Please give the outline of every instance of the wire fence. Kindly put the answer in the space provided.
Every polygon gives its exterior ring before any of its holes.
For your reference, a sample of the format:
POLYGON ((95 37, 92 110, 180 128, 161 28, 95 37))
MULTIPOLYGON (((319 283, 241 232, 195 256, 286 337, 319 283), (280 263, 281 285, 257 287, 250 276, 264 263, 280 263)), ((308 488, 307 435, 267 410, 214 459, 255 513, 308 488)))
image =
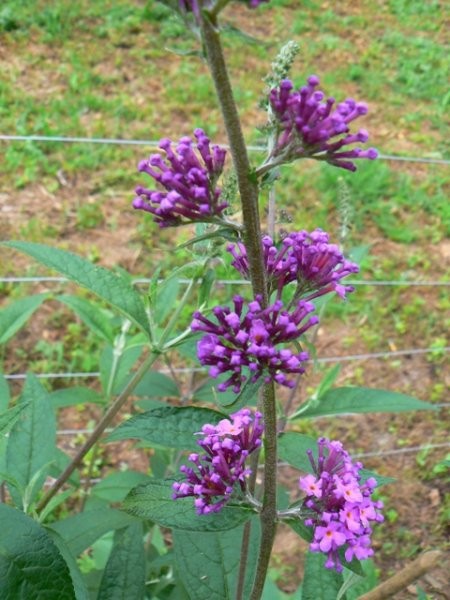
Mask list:
MULTIPOLYGON (((147 146, 156 148, 159 147, 159 140, 146 140, 132 139, 110 138, 100 138, 61 136, 23 135, 6 135, 0 134, 0 140, 9 142, 20 141, 25 142, 29 141, 33 142, 76 143, 123 145, 130 145, 147 146)), ((450 165, 450 160, 433 157, 416 157, 386 154, 380 153, 377 157, 382 160, 435 164, 446 165, 450 165)), ((247 150, 254 152, 265 152, 266 148, 262 146, 248 145, 247 150)), ((228 144, 217 144, 223 148, 229 149, 228 144)))
MULTIPOLYGON (((415 348, 402 350, 355 354, 349 355, 324 357, 320 357, 313 359, 308 359, 306 362, 321 364, 328 364, 366 360, 391 358, 392 357, 402 357, 424 355, 433 353, 440 355, 447 354, 450 350, 450 346, 439 347, 420 349, 415 348)), ((96 378, 100 377, 100 372, 62 372, 60 373, 42 373, 36 374, 36 377, 43 379, 61 379, 96 378)), ((157 370, 161 373, 167 374, 174 373, 180 374, 203 373, 207 371, 207 367, 187 367, 183 368, 177 367, 170 369, 164 367, 157 370)), ((5 374, 5 378, 11 380, 21 380, 26 379, 27 373, 5 374)))

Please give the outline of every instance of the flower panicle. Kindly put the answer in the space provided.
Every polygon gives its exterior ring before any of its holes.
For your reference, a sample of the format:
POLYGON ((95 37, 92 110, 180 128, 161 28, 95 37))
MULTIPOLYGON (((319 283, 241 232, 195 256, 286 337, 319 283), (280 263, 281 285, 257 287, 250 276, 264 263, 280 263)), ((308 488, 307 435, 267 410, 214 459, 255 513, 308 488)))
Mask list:
POLYGON ((283 309, 283 304, 280 299, 265 309, 261 307, 262 299, 258 295, 254 301, 246 303, 241 296, 235 296, 233 300, 234 310, 229 307, 214 307, 213 312, 214 321, 197 311, 191 324, 191 330, 207 333, 197 344, 197 355, 201 364, 210 367, 209 374, 213 379, 222 374, 228 373, 230 377, 216 387, 220 391, 226 391, 230 386, 235 393, 239 393, 242 385, 249 377, 253 384, 263 375, 266 382, 272 381, 290 388, 294 387, 294 382, 288 375, 305 373, 304 364, 309 358, 308 352, 300 352, 296 354, 284 347, 285 343, 296 340, 311 327, 318 323, 318 316, 309 316, 314 310, 313 304, 300 300, 294 309, 288 312, 283 309))
POLYGON ((247 457, 261 446, 264 427, 261 413, 246 408, 238 411, 226 419, 222 419, 217 425, 209 424, 204 425, 198 435, 202 436, 197 442, 205 454, 191 453, 188 457, 193 467, 183 465, 180 469, 185 476, 186 480, 182 482, 173 483, 173 499, 193 496, 197 514, 218 513, 231 498, 238 484, 241 491, 245 493, 247 476, 251 474, 251 469, 245 465, 247 457))
POLYGON ((372 523, 384 521, 380 511, 383 507, 382 501, 372 501, 371 497, 378 483, 372 477, 361 483, 361 474, 362 464, 358 462, 354 463, 339 441, 332 441, 321 437, 318 441, 318 456, 316 461, 311 450, 307 453, 314 473, 300 478, 299 483, 300 489, 307 494, 302 506, 312 515, 305 520, 305 525, 314 528, 313 539, 309 549, 313 552, 323 552, 327 557, 325 567, 341 572, 343 567, 339 555, 339 550, 346 546, 344 554, 345 560, 349 562, 354 558, 362 560, 374 555, 371 545, 372 523))
POLYGON ((137 195, 133 202, 133 207, 151 213, 161 228, 199 221, 207 221, 214 217, 220 216, 229 204, 220 200, 221 190, 216 185, 224 167, 226 151, 218 146, 210 146, 210 140, 202 129, 195 129, 196 144, 188 137, 182 137, 174 149, 172 141, 166 138, 160 140, 159 146, 165 153, 165 158, 160 154, 154 154, 139 163, 139 171, 148 174, 164 191, 149 189, 139 185, 135 190, 137 195))
MULTIPOLYGON (((330 243, 328 234, 319 228, 311 232, 301 231, 288 234, 282 241, 279 247, 275 246, 271 236, 263 236, 262 241, 263 255, 270 293, 277 291, 279 299, 285 286, 293 282, 298 283, 296 296, 308 301, 330 292, 334 292, 344 299, 346 294, 354 290, 353 286, 343 284, 342 280, 349 275, 357 273, 359 269, 357 265, 345 259, 338 246, 330 243)), ((249 265, 245 245, 240 242, 227 245, 227 250, 233 257, 232 265, 244 278, 249 278, 249 265)))
POLYGON ((347 148, 355 144, 368 142, 369 135, 365 128, 351 134, 349 124, 369 112, 366 103, 356 101, 351 97, 337 104, 333 97, 325 98, 324 92, 318 89, 320 78, 312 74, 307 80, 307 84, 296 91, 290 79, 282 80, 279 86, 270 90, 269 101, 278 133, 276 142, 269 158, 269 162, 274 159, 278 159, 278 163, 288 162, 300 158, 314 158, 351 171, 357 170, 353 160, 364 158, 372 160, 378 156, 377 150, 373 148, 363 149, 359 147, 347 148))

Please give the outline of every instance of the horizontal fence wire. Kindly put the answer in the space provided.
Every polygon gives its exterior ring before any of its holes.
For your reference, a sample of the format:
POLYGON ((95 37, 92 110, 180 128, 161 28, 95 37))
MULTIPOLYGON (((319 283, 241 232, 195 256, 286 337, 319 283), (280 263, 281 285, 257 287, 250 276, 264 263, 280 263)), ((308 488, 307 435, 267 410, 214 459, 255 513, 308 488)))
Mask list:
MULTIPOLYGON (((450 286, 450 281, 419 281, 397 280, 346 280, 346 283, 356 286, 389 286, 444 287, 450 286)), ((9 277, 0 277, 0 283, 62 283, 71 282, 68 278, 53 276, 11 276, 9 277)), ((232 280, 223 279, 215 281, 219 285, 250 285, 250 282, 246 280, 232 280)), ((132 280, 132 284, 139 285, 149 284, 152 280, 149 278, 137 278, 132 280)), ((179 282, 183 284, 189 284, 193 280, 187 279, 180 279, 179 282)))
MULTIPOLYGON (((148 146, 157 148, 160 141, 152 140, 123 139, 117 138, 100 138, 53 136, 33 135, 6 135, 0 134, 0 140, 9 142, 16 141, 50 142, 63 143, 79 143, 102 144, 148 146)), ((450 160, 431 157, 417 157, 393 155, 380 153, 377 157, 382 160, 393 161, 414 162, 435 164, 450 165, 450 160)), ((248 145, 247 150, 255 152, 265 152, 266 148, 262 146, 248 145)), ((228 144, 218 144, 223 148, 229 148, 228 144)))
MULTIPOLYGON (((314 359, 309 359, 305 362, 324 364, 340 362, 349 362, 361 360, 366 360, 395 357, 422 355, 432 353, 445 354, 450 351, 450 346, 440 348, 410 349, 391 351, 383 351, 371 353, 365 353, 341 356, 321 357, 314 359)), ((46 373, 36 374, 36 377, 43 379, 82 378, 98 378, 101 372, 67 372, 65 373, 46 373)), ((161 373, 184 373, 207 372, 207 367, 187 367, 185 368, 175 368, 171 369, 163 368, 157 370, 161 373)), ((26 379, 27 373, 20 373, 16 374, 7 374, 3 376, 10 380, 17 380, 26 379)))

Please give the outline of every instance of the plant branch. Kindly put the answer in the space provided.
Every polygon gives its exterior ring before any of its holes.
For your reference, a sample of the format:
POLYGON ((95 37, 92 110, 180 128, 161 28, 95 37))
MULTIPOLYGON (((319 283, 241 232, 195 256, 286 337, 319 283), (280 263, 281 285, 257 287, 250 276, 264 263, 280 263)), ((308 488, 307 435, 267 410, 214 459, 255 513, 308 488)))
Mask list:
POLYGON ((399 572, 364 595, 360 596, 359 600, 383 600, 391 598, 396 594, 404 589, 413 582, 419 578, 435 566, 442 557, 442 551, 433 551, 425 552, 399 572))
POLYGON ((122 392, 120 393, 94 429, 91 435, 80 449, 71 462, 61 474, 37 505, 36 510, 41 511, 55 495, 67 481, 71 475, 81 463, 83 459, 89 451, 96 443, 112 420, 116 416, 139 382, 157 358, 159 354, 155 353, 151 353, 144 361, 128 383, 122 392))

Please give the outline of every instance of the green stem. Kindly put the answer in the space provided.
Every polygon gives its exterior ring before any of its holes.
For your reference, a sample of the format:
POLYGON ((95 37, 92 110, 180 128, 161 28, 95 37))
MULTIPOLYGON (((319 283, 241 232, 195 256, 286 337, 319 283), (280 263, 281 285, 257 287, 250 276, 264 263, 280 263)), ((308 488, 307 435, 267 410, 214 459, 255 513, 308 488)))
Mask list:
POLYGON ((209 65, 224 121, 234 165, 241 202, 244 228, 243 235, 249 261, 249 270, 254 294, 263 296, 263 304, 267 304, 267 293, 261 243, 261 233, 258 203, 258 181, 251 176, 251 168, 237 110, 225 61, 216 20, 212 15, 210 20, 207 14, 203 14, 201 21, 201 31, 209 65))
MULTIPOLYGON (((241 202, 244 228, 243 236, 249 262, 249 270, 253 293, 262 297, 262 304, 265 308, 268 303, 268 293, 261 241, 261 232, 258 201, 258 180, 252 173, 245 143, 226 65, 215 15, 209 15, 204 11, 201 20, 201 32, 209 66, 216 90, 228 138, 234 165, 241 202)), ((262 531, 257 569, 250 600, 257 600, 261 598, 276 530, 276 486, 277 440, 276 413, 274 387, 272 383, 263 386, 263 408, 265 423, 265 457, 263 505, 261 513, 261 523, 262 531)), ((242 563, 247 561, 248 546, 244 538, 241 559, 242 563)), ((241 569, 238 590, 242 589, 246 570, 241 569)))
POLYGON ((124 389, 115 400, 99 422, 90 436, 66 468, 39 502, 36 508, 38 512, 42 510, 67 481, 71 475, 80 464, 86 455, 99 439, 107 427, 123 406, 139 382, 158 357, 159 353, 151 353, 140 366, 124 389))

